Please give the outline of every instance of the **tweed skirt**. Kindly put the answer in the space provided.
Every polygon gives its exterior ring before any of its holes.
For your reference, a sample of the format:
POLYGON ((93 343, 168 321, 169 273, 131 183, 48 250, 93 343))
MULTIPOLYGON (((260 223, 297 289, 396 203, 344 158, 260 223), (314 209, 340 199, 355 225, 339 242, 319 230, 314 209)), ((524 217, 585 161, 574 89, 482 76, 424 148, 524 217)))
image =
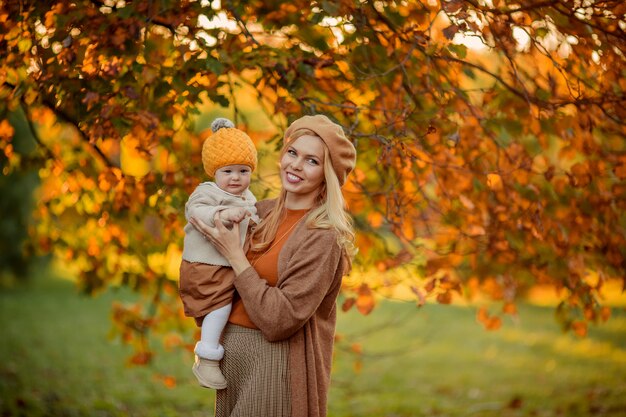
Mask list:
POLYGON ((217 390, 215 413, 215 417, 287 417, 291 416, 290 377, 288 368, 289 356, 289 345, 287 340, 278 342, 268 342, 263 336, 260 330, 247 328, 229 323, 224 330, 222 343, 225 350, 225 355, 221 362, 221 368, 228 384, 227 389, 217 390))

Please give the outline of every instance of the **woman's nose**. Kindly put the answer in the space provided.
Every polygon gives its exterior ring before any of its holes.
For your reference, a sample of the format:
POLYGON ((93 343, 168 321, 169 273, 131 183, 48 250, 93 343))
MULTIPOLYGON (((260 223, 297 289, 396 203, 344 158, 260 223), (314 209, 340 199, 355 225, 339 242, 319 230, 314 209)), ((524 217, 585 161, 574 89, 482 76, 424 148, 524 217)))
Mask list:
POLYGON ((292 162, 291 164, 292 168, 297 170, 301 170, 303 161, 302 160, 301 158, 295 158, 292 162))

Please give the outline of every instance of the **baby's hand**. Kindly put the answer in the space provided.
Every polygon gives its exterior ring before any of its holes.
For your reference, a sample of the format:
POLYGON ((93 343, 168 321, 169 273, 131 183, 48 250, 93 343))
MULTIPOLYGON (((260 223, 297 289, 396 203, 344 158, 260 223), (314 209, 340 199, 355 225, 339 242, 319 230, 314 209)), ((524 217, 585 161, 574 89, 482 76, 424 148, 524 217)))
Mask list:
POLYGON ((251 213, 245 209, 241 207, 235 207, 231 208, 220 211, 220 219, 225 223, 240 223, 242 220, 251 215, 251 213))

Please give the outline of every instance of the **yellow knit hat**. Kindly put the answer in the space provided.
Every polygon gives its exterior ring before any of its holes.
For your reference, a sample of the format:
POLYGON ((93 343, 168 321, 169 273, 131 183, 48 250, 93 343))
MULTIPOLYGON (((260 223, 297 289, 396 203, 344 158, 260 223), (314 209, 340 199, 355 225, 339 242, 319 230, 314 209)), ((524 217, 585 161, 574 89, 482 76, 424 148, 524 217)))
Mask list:
POLYGON ((202 151, 202 160, 205 171, 209 177, 214 177, 215 173, 219 168, 230 165, 247 165, 254 171, 257 165, 257 151, 250 137, 244 132, 234 127, 233 121, 223 118, 216 118, 211 125, 212 134, 204 141, 202 151))

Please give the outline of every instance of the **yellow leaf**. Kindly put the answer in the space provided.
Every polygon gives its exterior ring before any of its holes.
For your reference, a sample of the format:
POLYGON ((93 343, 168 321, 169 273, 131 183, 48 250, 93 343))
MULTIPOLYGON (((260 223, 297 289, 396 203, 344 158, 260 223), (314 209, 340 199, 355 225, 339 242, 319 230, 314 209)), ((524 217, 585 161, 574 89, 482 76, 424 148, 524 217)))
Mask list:
POLYGON ((127 135, 122 139, 120 161, 122 170, 124 174, 139 177, 145 176, 150 170, 150 162, 146 156, 138 150, 139 141, 131 135, 127 135))
POLYGON ((170 243, 165 253, 161 252, 152 253, 147 256, 147 260, 149 268, 156 273, 165 275, 169 280, 176 281, 179 277, 179 269, 182 258, 182 253, 179 247, 175 243, 170 243))

